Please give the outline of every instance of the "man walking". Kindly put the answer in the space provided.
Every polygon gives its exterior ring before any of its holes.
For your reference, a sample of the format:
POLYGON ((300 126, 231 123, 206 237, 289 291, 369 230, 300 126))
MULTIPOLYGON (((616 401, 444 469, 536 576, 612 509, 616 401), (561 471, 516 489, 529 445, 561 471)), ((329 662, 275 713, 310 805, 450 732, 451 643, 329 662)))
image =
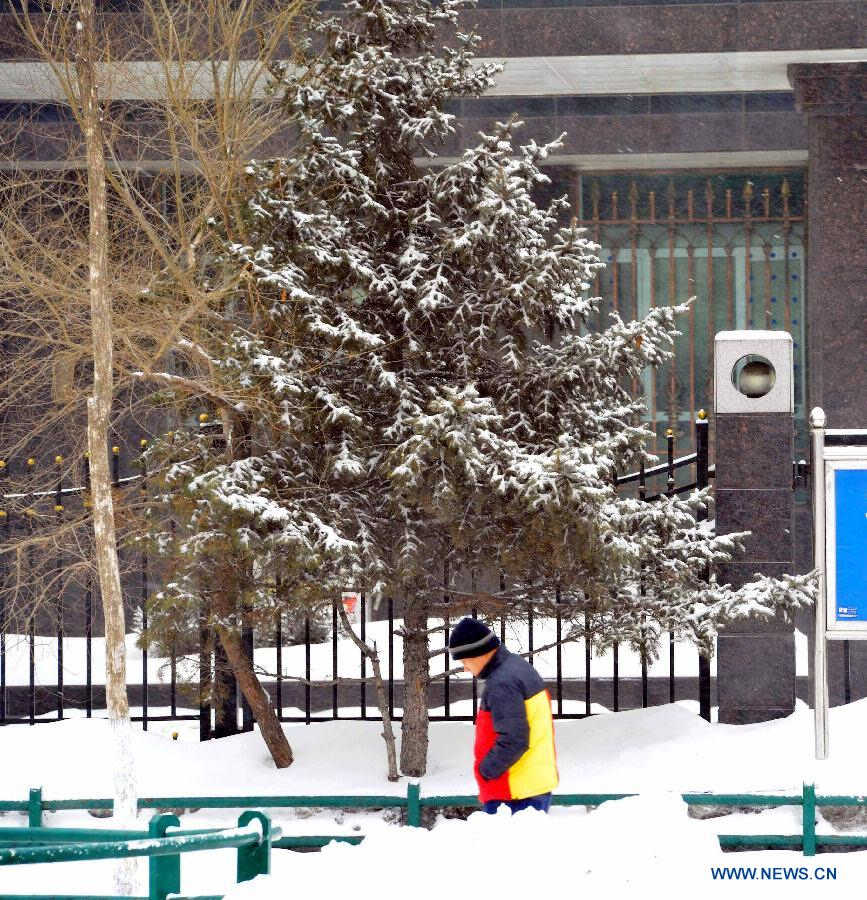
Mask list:
POLYGON ((558 783, 550 697, 541 677, 525 659, 508 651, 487 625, 473 618, 464 618, 452 629, 448 643, 451 658, 461 661, 464 668, 485 683, 476 720, 474 773, 479 787, 479 798, 485 812, 495 813, 503 802, 514 812, 530 807, 548 812, 552 792, 558 783))

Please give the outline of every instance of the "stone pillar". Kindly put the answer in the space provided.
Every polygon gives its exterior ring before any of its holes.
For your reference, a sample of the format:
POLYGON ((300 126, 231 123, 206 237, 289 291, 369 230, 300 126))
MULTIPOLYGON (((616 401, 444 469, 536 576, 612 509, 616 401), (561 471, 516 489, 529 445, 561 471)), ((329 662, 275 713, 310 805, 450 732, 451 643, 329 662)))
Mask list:
MULTIPOLYGON (((809 151, 807 189, 808 242, 807 247, 807 411, 817 406, 824 408, 829 428, 867 428, 867 244, 864 239, 867 220, 867 62, 789 65, 788 72, 798 110, 806 115, 809 151)), ((844 702, 844 646, 834 640, 827 646, 831 705, 844 702)), ((861 661, 852 665, 853 699, 867 692, 862 642, 851 642, 850 653, 861 661)), ((813 660, 813 626, 804 622, 809 638, 809 660, 813 660)), ((811 670, 809 697, 812 704, 813 686, 811 670)))
POLYGON ((808 240, 807 249, 807 355, 808 395, 807 410, 819 406, 826 412, 829 428, 867 428, 867 245, 864 238, 867 225, 867 62, 824 64, 793 64, 787 69, 798 109, 807 116, 809 157, 807 187, 808 240))
MULTIPOLYGON (((784 332, 741 331, 716 334, 714 356, 716 440, 715 471, 716 533, 752 532, 745 544, 745 553, 720 569, 720 580, 738 589, 757 573, 774 576, 794 572, 794 499, 792 469, 794 434, 792 379, 792 338, 784 332), (740 367, 748 360, 762 361, 773 372, 774 378, 761 383, 741 380, 740 367)), ((769 621, 759 617, 730 624, 718 635, 717 678, 720 722, 732 724, 759 722, 791 714, 794 710, 795 692, 794 628, 781 617, 769 621)))
MULTIPOLYGON (((745 415, 725 414, 716 416, 716 518, 718 534, 751 530, 745 554, 720 569, 719 580, 736 588, 751 580, 755 572, 774 576, 794 572, 792 460, 794 452, 794 423, 791 413, 754 413, 745 415)), ((794 711, 795 689, 794 628, 780 617, 772 620, 756 618, 733 623, 720 632, 717 643, 718 722, 744 725, 789 715, 794 711)))

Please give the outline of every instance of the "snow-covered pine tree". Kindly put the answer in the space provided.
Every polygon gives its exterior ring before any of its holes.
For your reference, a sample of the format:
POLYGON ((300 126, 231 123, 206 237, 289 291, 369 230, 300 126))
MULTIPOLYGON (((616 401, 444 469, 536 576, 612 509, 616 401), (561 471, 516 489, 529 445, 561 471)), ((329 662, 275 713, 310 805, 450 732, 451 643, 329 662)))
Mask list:
POLYGON ((500 125, 451 165, 422 165, 455 128, 445 103, 456 98, 480 96, 492 83, 498 67, 472 63, 474 36, 454 32, 461 2, 418 0, 358 0, 345 3, 346 15, 312 22, 316 37, 299 69, 276 71, 275 89, 298 124, 299 138, 290 159, 251 165, 243 244, 227 240, 225 262, 247 270, 246 325, 205 349, 223 393, 235 405, 223 417, 245 416, 251 424, 251 453, 228 464, 197 452, 177 434, 175 452, 185 461, 170 472, 190 504, 187 568, 175 582, 176 593, 192 592, 200 555, 229 543, 262 573, 279 566, 289 594, 311 602, 333 598, 343 585, 363 586, 371 597, 391 595, 403 604, 405 685, 401 770, 411 776, 425 773, 430 609, 444 591, 442 571, 501 571, 511 584, 509 598, 551 605, 557 591, 565 613, 591 612, 601 625, 595 638, 652 644, 662 629, 691 634, 705 648, 723 618, 809 601, 806 582, 768 580, 741 592, 703 581, 704 567, 732 557, 740 536, 717 537, 694 514, 707 495, 649 505, 616 495, 613 476, 644 458, 649 431, 639 423, 643 404, 624 387, 669 354, 681 306, 656 308, 638 322, 624 322, 616 315, 601 333, 589 330, 599 302, 588 295, 599 249, 573 227, 558 227, 567 200, 537 207, 532 190, 547 180, 539 166, 559 143, 513 147, 514 122, 500 125), (435 50, 438 39, 451 29, 453 49, 435 50))

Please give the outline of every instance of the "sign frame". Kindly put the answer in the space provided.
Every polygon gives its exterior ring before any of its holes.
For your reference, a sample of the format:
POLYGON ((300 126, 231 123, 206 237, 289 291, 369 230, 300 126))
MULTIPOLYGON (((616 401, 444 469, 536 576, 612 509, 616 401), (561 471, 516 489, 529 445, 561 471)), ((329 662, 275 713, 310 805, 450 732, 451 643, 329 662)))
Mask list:
POLYGON ((867 621, 863 620, 848 621, 839 619, 836 600, 837 588, 836 554, 837 549, 836 536, 836 472, 841 471, 867 471, 867 446, 824 446, 825 511, 825 576, 826 636, 828 640, 867 640, 867 621))
POLYGON ((867 469, 867 429, 826 429, 827 418, 823 410, 817 406, 810 413, 814 567, 818 575, 818 594, 815 606, 814 677, 814 710, 815 756, 817 760, 827 759, 829 754, 829 727, 828 720, 829 698, 827 640, 867 639, 867 622, 839 623, 836 616, 836 557, 830 558, 836 550, 836 541, 828 541, 828 525, 834 530, 836 523, 834 503, 828 503, 830 483, 830 499, 835 502, 834 487, 834 475, 837 470, 857 468, 851 463, 863 461, 867 469), (835 582, 833 589, 829 590, 829 572, 833 572, 835 582), (829 618, 835 625, 829 627, 829 618))

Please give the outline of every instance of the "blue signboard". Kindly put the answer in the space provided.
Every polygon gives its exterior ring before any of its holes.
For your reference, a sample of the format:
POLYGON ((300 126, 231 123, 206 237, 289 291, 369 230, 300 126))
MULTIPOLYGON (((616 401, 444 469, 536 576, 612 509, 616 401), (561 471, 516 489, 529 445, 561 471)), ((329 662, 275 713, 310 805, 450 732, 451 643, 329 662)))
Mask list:
POLYGON ((836 617, 838 621, 867 622, 867 469, 836 469, 834 486, 836 513, 835 525, 836 581, 836 617))

